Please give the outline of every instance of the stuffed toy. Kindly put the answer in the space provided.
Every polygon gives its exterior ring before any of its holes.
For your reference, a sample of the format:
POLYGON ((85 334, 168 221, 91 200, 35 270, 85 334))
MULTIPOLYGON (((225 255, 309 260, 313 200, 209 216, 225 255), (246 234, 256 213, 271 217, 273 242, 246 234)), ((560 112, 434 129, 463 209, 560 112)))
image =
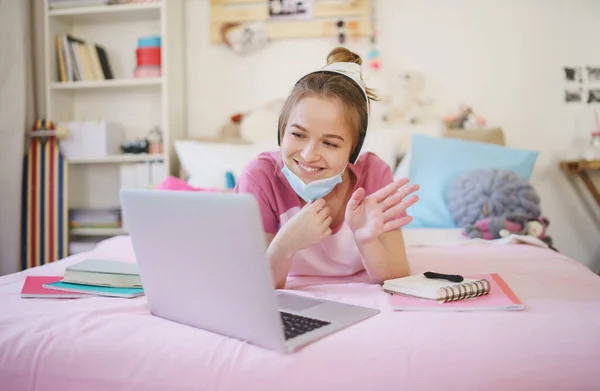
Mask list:
POLYGON ((485 118, 481 116, 476 114, 471 107, 463 104, 464 105, 460 105, 458 113, 449 115, 443 117, 444 122, 449 129, 475 129, 485 127, 487 122, 485 118))
POLYGON ((451 183, 446 196, 447 206, 451 216, 456 225, 462 228, 472 225, 479 221, 489 217, 499 217, 514 214, 536 218, 541 216, 540 199, 532 185, 527 180, 511 170, 491 169, 479 169, 468 171, 462 174, 451 183))
POLYGON ((547 218, 530 216, 523 214, 509 214, 502 216, 485 218, 471 225, 466 226, 463 233, 470 238, 479 238, 489 240, 497 239, 506 237, 512 234, 533 236, 545 242, 548 246, 552 248, 553 241, 547 234, 547 228, 550 222, 547 218))

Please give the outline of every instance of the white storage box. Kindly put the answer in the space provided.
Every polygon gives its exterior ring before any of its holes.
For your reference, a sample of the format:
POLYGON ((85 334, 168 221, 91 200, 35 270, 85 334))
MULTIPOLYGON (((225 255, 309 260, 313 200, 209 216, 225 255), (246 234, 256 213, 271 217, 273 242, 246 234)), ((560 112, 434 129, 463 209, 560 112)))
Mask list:
POLYGON ((107 121, 73 121, 65 123, 61 123, 57 126, 64 126, 68 128, 68 136, 64 139, 60 140, 61 151, 67 159, 80 158, 102 158, 111 155, 121 154, 120 148, 124 141, 125 136, 123 127, 116 123, 107 121))

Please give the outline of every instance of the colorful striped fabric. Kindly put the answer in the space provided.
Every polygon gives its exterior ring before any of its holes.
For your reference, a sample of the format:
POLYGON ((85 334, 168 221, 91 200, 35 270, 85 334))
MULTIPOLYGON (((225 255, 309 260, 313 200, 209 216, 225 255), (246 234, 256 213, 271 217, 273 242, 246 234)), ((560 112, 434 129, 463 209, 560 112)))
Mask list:
MULTIPOLYGON (((23 165, 22 198, 21 251, 22 257, 21 264, 22 270, 56 261, 68 256, 68 212, 67 201, 68 189, 67 185, 68 163, 61 153, 58 144, 58 140, 53 136, 48 137, 33 137, 27 154, 24 158, 23 165)), ((41 120, 36 123, 34 130, 54 130, 52 123, 41 120)))

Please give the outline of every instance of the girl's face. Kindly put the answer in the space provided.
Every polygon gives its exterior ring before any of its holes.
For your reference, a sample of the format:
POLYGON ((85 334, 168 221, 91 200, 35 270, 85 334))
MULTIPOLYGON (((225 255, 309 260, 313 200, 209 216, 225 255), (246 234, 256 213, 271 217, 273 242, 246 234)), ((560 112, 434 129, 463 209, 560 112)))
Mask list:
POLYGON ((283 135, 281 144, 282 158, 290 170, 306 183, 319 179, 330 177, 339 174, 347 166, 354 141, 354 133, 345 120, 344 106, 337 100, 310 96, 303 99, 297 103, 291 112, 283 135))

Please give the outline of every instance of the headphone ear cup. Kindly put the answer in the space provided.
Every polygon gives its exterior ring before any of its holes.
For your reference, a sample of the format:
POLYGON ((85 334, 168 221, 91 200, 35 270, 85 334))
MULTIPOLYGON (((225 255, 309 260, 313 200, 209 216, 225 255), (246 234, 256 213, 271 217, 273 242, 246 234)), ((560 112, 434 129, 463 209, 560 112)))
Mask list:
POLYGON ((366 136, 366 131, 361 133, 358 140, 357 145, 350 158, 350 163, 355 164, 357 160, 361 150, 364 143, 364 140, 366 136))

